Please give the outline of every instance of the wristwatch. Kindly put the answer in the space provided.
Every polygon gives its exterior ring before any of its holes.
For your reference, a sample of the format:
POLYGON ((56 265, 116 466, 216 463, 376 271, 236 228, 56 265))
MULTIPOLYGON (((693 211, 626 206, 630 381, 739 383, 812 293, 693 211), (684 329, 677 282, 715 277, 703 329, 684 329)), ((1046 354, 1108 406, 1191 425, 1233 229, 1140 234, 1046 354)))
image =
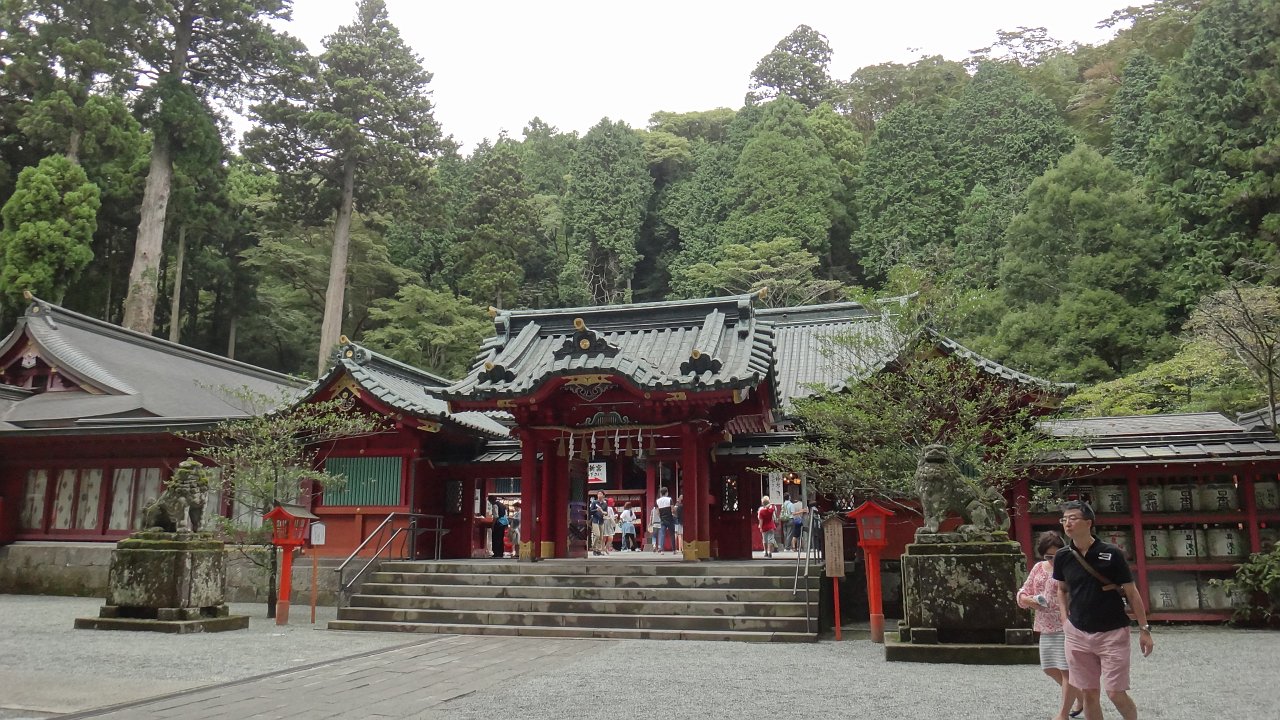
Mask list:
POLYGON ((1151 626, 1150 624, 1146 624, 1139 627, 1140 632, 1144 632, 1151 633, 1151 626))

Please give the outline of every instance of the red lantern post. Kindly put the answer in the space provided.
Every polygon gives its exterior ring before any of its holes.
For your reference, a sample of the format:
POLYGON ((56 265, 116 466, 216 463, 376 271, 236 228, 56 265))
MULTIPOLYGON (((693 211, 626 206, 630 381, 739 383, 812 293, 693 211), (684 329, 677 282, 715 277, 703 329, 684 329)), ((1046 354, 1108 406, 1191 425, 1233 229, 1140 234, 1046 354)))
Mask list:
POLYGON ((276 625, 287 625, 290 603, 293 552, 297 548, 306 544, 310 522, 319 518, 300 505, 282 504, 277 502, 274 508, 264 515, 264 520, 271 524, 273 545, 284 548, 276 615, 276 625))
POLYGON ((882 598, 879 553, 888 544, 885 532, 885 522, 893 513, 871 501, 867 501, 846 516, 856 521, 859 534, 859 543, 865 552, 867 586, 870 614, 871 638, 873 642, 884 643, 884 620, 882 598))

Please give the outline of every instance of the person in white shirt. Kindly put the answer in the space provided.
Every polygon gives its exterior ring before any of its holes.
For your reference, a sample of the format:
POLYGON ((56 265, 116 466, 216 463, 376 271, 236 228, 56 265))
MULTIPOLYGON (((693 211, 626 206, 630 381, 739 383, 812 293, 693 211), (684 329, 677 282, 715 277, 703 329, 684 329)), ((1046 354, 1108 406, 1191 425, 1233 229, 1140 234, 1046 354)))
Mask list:
POLYGON ((675 520, 672 508, 672 500, 667 487, 662 487, 656 504, 659 514, 660 524, 658 534, 658 554, 664 554, 666 547, 666 541, 669 536, 672 540, 674 550, 675 548, 675 520))

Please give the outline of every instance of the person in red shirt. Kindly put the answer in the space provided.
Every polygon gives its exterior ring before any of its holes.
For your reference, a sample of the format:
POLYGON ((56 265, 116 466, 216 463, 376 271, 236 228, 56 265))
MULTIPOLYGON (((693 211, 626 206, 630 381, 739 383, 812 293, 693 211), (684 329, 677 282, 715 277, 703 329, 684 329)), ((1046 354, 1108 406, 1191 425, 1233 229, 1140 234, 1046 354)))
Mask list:
POLYGON ((778 548, 776 538, 775 509, 767 495, 762 498, 762 504, 758 512, 758 521, 761 534, 765 557, 772 558, 774 550, 778 548))

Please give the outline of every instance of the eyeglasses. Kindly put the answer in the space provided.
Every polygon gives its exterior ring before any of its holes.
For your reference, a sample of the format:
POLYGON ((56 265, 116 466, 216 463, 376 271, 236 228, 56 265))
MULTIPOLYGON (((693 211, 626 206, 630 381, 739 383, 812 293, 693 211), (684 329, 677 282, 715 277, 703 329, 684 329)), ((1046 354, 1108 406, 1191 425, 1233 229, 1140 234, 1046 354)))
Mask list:
POLYGON ((1044 559, 1052 561, 1056 555, 1056 551, 1054 552, 1048 552, 1043 555, 1044 559))
POLYGON ((1082 521, 1087 519, 1083 516, 1077 515, 1073 515, 1071 516, 1063 516, 1060 520, 1060 524, 1066 525, 1073 522, 1077 522, 1082 521))

